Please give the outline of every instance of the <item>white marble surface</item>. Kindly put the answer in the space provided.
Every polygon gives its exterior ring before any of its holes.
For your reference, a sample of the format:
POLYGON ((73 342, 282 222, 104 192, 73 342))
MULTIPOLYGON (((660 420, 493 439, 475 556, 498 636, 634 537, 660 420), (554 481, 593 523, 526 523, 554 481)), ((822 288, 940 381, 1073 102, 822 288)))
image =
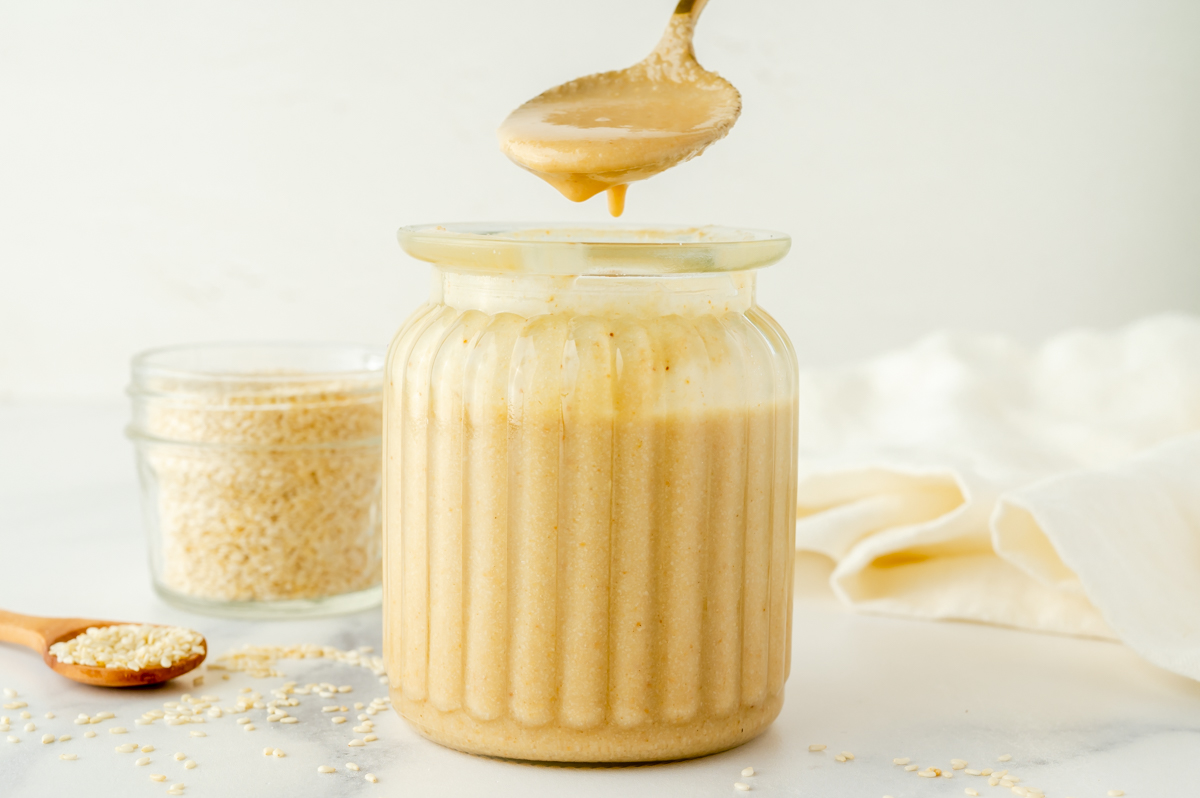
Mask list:
MULTIPOLYGON (((242 733, 228 717, 205 724, 206 738, 189 738, 190 726, 134 726, 133 718, 186 692, 218 695, 227 702, 246 684, 264 693, 283 680, 212 679, 196 690, 187 683, 119 693, 73 685, 52 674, 32 652, 0 643, 0 687, 14 687, 28 703, 37 732, 25 733, 19 711, 3 710, 21 743, 0 742, 0 796, 7 798, 84 794, 95 796, 165 796, 168 784, 184 782, 187 795, 390 796, 732 796, 743 766, 754 766, 753 792, 783 796, 961 796, 969 786, 985 796, 1012 794, 958 771, 952 780, 925 780, 892 764, 893 756, 946 768, 952 756, 969 760, 973 767, 1007 768, 1051 797, 1098 798, 1117 788, 1131 798, 1200 795, 1191 766, 1200 760, 1200 684, 1157 670, 1118 645, 962 624, 936 624, 849 615, 839 608, 822 584, 823 565, 806 561, 799 570, 793 666, 784 713, 764 736, 736 750, 689 762, 633 767, 561 767, 520 764, 467 756, 424 741, 391 712, 375 716, 380 742, 348 749, 349 724, 336 728, 319 709, 326 701, 312 696, 296 709, 299 725, 257 722, 258 732, 242 733), (135 754, 115 754, 114 746, 129 741, 155 745, 151 766, 135 767, 135 754), (76 713, 114 711, 118 719, 85 728, 71 724, 76 713), (189 772, 170 757, 181 750, 200 765, 189 772), (45 732, 74 735, 67 743, 39 744, 45 732), (261 756, 267 744, 287 751, 284 760, 261 756), (843 749, 855 753, 853 762, 836 763, 832 756, 843 749), (319 763, 339 766, 336 774, 317 775, 319 763), (118 723, 130 731, 115 737, 105 731, 118 723), (808 753, 809 743, 826 743, 826 753, 808 753), (348 760, 363 765, 358 775, 341 767, 348 760), (169 775, 166 783, 150 782, 150 772, 169 775), (78 761, 59 761, 63 752, 77 752, 78 761), (378 785, 363 781, 368 770, 379 776, 378 785), (81 737, 88 728, 101 731, 94 740, 81 737)), ((344 648, 380 643, 380 612, 313 622, 250 623, 191 616, 164 605, 148 587, 131 451, 121 435, 126 410, 120 407, 0 406, 0 608, 40 614, 74 614, 186 624, 204 632, 216 654, 247 642, 325 643, 344 648)), ((290 679, 355 685, 346 700, 369 700, 385 691, 368 671, 318 662, 283 662, 290 679)))

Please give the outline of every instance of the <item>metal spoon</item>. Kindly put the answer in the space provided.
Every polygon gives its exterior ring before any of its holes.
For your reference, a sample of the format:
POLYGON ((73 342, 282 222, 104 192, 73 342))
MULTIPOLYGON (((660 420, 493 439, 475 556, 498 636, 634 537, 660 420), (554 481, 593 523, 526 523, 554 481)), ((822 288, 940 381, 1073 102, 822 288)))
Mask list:
POLYGON ((728 81, 701 67, 695 59, 692 44, 694 26, 707 0, 680 0, 661 40, 648 57, 628 69, 589 75, 550 89, 513 111, 498 130, 502 151, 517 164, 550 183, 571 201, 583 201, 602 191, 609 191, 609 209, 614 217, 622 214, 626 184, 651 176, 700 154, 705 148, 728 133, 741 111, 740 95, 728 81))

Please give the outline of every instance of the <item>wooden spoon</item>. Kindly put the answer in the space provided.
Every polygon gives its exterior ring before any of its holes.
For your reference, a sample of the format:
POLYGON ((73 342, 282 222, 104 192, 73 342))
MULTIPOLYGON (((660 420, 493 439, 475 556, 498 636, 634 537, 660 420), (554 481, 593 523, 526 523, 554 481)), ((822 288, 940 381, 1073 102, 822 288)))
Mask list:
POLYGON ((680 0, 660 41, 647 58, 627 69, 589 75, 550 89, 513 111, 498 129, 501 150, 517 164, 545 180, 572 201, 581 202, 607 189, 611 215, 622 215, 626 184, 651 176, 694 157, 729 131, 741 112, 740 94, 727 80, 699 66, 691 44, 695 24, 707 0, 680 0))
POLYGON ((137 670, 61 663, 49 650, 52 645, 70 640, 92 627, 120 626, 121 622, 75 618, 50 618, 18 614, 0 610, 0 641, 14 643, 38 651, 51 669, 72 680, 91 685, 107 687, 130 687, 161 683, 193 670, 204 661, 207 650, 207 641, 203 645, 205 653, 195 654, 166 668, 150 667, 137 670))

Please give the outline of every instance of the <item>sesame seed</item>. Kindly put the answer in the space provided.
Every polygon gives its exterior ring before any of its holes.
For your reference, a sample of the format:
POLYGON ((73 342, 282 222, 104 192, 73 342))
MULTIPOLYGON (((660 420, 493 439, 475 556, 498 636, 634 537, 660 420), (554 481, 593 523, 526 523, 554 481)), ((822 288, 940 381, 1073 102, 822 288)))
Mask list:
POLYGON ((3 709, 20 709, 24 707, 28 706, 26 702, 20 701, 15 701, 3 704, 3 709))
POLYGON ((1012 793, 1022 798, 1026 798, 1028 796, 1028 792, 1026 789, 1019 786, 1015 786, 1011 788, 1012 793))
POLYGON ((348 693, 353 691, 353 687, 349 685, 338 686, 338 693, 348 693))
POLYGON ((109 729, 109 734, 123 734, 127 733, 126 727, 117 726, 109 729))
POLYGON ((248 732, 255 731, 256 727, 251 723, 242 726, 244 731, 248 732))
POLYGON ((351 739, 348 743, 348 747, 361 747, 366 744, 360 739, 351 739))
POLYGON ((238 725, 243 725, 247 724, 251 722, 249 718, 240 718, 236 721, 238 725))
POLYGON ((167 795, 178 796, 184 795, 184 791, 180 789, 170 789, 167 791, 167 795))
POLYGON ((295 724, 299 722, 298 718, 288 716, 279 721, 284 724, 295 724))
POLYGON ((93 731, 89 730, 84 733, 84 737, 87 738, 94 738, 97 734, 93 731))
POLYGON ((26 711, 22 711, 20 714, 20 718, 23 719, 27 720, 31 718, 31 716, 30 712, 26 711))
POLYGON ((135 762, 135 766, 144 766, 150 764, 150 757, 140 757, 135 762))
POLYGON ((747 784, 742 782, 735 782, 733 786, 735 790, 742 791, 749 791, 751 787, 747 784))
POLYGON ((906 765, 910 763, 910 758, 906 757, 900 758, 894 758, 893 763, 897 765, 906 765))
POLYGON ((932 772, 932 771, 927 770, 925 771, 921 771, 917 774, 921 777, 928 778, 936 778, 938 774, 932 772))
POLYGON ((1124 795, 1124 792, 1121 790, 1109 790, 1106 794, 1112 798, 1118 798, 1124 795))
POLYGON ((1012 754, 1005 754, 998 757, 998 761, 1002 762, 1006 762, 1012 759, 1012 754))
POLYGON ((741 775, 744 777, 752 777, 756 774, 753 767, 747 767, 741 771, 741 775))
POLYGON ((184 790, 186 786, 182 783, 172 784, 169 789, 174 790, 184 790))
POLYGON ((17 691, 11 688, 4 688, 3 691, 5 697, 10 698, 15 698, 19 695, 17 691))
POLYGON ((353 705, 355 710, 361 710, 363 709, 365 705, 361 702, 357 702, 353 705))
POLYGON ((982 775, 981 770, 967 769, 964 771, 967 775, 978 776, 982 775))
POLYGON ((153 781, 158 782, 162 782, 166 780, 167 776, 163 774, 152 774, 148 777, 153 781))
POLYGON ((58 742, 65 742, 71 740, 72 736, 69 734, 65 734, 58 737, 58 742))
POLYGON ((364 743, 368 743, 373 742, 378 740, 378 736, 374 734, 366 734, 363 739, 364 743))
POLYGON ((123 744, 118 746, 114 750, 118 753, 130 753, 138 749, 136 744, 123 744))
POLYGON ((349 761, 346 765, 347 769, 354 771, 359 771, 359 766, 355 763, 349 761))
POLYGON ((318 773, 326 774, 335 772, 336 768, 326 765, 322 765, 317 768, 318 773))
POLYGON ((202 731, 197 730, 193 730, 188 733, 192 737, 199 738, 206 737, 206 733, 202 731))
POLYGON ((824 744, 812 744, 807 747, 810 752, 817 752, 825 750, 827 746, 824 744))
POLYGON ((56 738, 53 734, 44 734, 40 741, 44 744, 49 744, 54 742, 56 738))
POLYGON ((148 753, 153 752, 156 748, 152 745, 148 744, 141 747, 140 751, 143 753, 148 753))
POLYGON ((65 761, 73 761, 77 759, 77 755, 74 753, 65 753, 59 755, 59 759, 65 761))
POLYGON ((31 722, 25 725, 24 730, 27 732, 32 732, 36 730, 36 725, 31 722))
POLYGON ((371 731, 373 727, 368 725, 361 725, 355 726, 352 730, 357 733, 366 733, 371 731))
POLYGON ((1000 786, 1009 787, 1013 787, 1015 783, 1008 779, 1002 779, 998 782, 1000 786))
POLYGON ((326 706, 322 708, 322 712, 327 713, 332 712, 336 712, 341 711, 340 706, 326 706))
POLYGON ((373 783, 378 783, 378 779, 373 773, 367 773, 364 777, 368 782, 373 783))
POLYGON ((853 753, 848 751, 844 751, 840 753, 848 760, 852 760, 855 758, 853 753))
POLYGON ((183 767, 186 769, 193 769, 197 767, 197 763, 192 760, 188 760, 184 762, 183 767))
POLYGON ((57 716, 52 712, 48 712, 43 716, 47 719, 53 719, 57 716))
POLYGON ((911 764, 904 767, 904 770, 910 772, 918 770, 919 765, 911 764))
POLYGON ((186 755, 182 752, 178 752, 173 755, 173 759, 177 761, 182 761, 186 759, 186 755))
POLYGON ((847 762, 847 758, 843 755, 839 754, 835 756, 835 760, 839 762, 847 762))
POLYGON ((270 756, 274 753, 273 752, 274 749, 270 747, 265 747, 262 752, 264 756, 270 756))
POLYGON ((963 770, 966 766, 966 762, 955 762, 951 764, 953 770, 963 770))
POLYGON ((980 794, 975 790, 970 788, 966 788, 964 792, 967 796, 977 796, 980 794))
POLYGON ((339 716, 331 718, 332 723, 337 724, 345 723, 347 720, 347 718, 342 716, 339 716))
POLYGON ((993 770, 989 768, 985 768, 980 771, 979 775, 984 776, 989 776, 993 774, 993 770))
POLYGON ((7 735, 7 742, 12 743, 19 743, 20 739, 18 737, 11 735, 7 735))
POLYGON ((990 786, 998 786, 1001 780, 993 776, 993 777, 989 778, 988 782, 990 786))
POLYGON ((370 716, 364 713, 357 716, 357 720, 362 721, 368 721, 370 716))
POLYGON ((959 764, 966 765, 968 761, 961 759, 954 758, 950 760, 952 765, 955 764, 959 764))
POLYGON ((273 756, 278 758, 282 758, 287 755, 281 749, 275 748, 273 751, 273 756))

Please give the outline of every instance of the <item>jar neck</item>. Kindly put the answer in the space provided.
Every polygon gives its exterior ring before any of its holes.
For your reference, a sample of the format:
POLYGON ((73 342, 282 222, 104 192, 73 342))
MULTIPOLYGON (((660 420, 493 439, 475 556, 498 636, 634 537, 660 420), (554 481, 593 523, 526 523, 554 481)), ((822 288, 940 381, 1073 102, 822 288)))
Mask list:
POLYGON ((435 267, 433 271, 430 302, 452 307, 460 311, 475 310, 489 314, 512 313, 526 318, 555 313, 578 315, 650 317, 672 315, 689 317, 747 312, 755 303, 756 271, 639 276, 595 275, 567 276, 530 274, 459 272, 435 267))

